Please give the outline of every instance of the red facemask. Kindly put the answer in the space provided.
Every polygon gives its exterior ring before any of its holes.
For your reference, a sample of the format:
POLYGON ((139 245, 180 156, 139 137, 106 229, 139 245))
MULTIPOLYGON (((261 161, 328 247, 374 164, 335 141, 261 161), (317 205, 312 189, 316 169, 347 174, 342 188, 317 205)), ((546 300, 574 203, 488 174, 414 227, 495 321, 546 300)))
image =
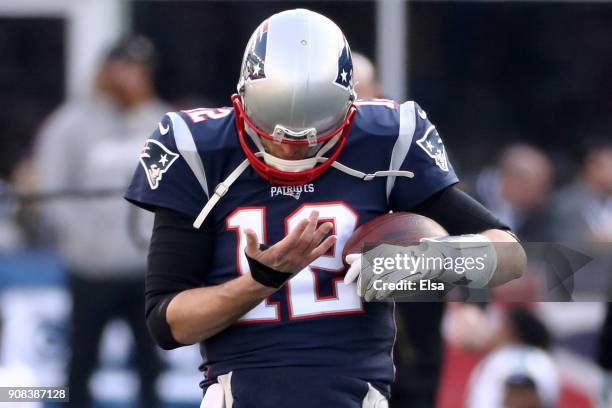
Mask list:
MULTIPOLYGON (((353 104, 349 107, 347 115, 341 124, 333 131, 317 139, 318 144, 327 141, 341 133, 340 137, 336 143, 330 156, 323 162, 310 169, 297 172, 288 172, 277 169, 269 165, 261 158, 257 157, 247 142, 245 132, 245 124, 255 131, 258 136, 274 141, 274 136, 263 131, 253 124, 244 111, 241 99, 239 95, 236 94, 232 96, 232 101, 235 111, 236 126, 240 145, 251 165, 261 177, 273 184, 286 185, 302 185, 308 183, 322 175, 332 164, 337 159, 345 144, 348 135, 350 131, 357 109, 353 104)), ((295 144, 308 144, 308 140, 291 140, 283 139, 280 143, 295 144)))

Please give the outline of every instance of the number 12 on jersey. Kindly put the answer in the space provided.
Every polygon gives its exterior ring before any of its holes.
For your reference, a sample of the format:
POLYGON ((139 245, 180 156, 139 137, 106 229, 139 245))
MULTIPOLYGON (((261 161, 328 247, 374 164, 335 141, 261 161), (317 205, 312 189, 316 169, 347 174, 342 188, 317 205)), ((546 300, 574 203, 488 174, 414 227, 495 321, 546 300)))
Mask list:
MULTIPOLYGON (((303 319, 335 314, 358 313, 363 311, 361 299, 357 296, 354 284, 346 285, 342 282, 344 266, 342 258, 343 247, 357 226, 359 215, 345 203, 339 201, 329 203, 313 203, 305 204, 285 218, 285 236, 291 232, 303 219, 307 219, 312 211, 319 211, 319 220, 333 223, 337 241, 328 253, 318 258, 287 282, 285 290, 290 320, 303 319), (332 296, 322 296, 319 292, 319 284, 316 270, 332 274, 332 296)), ((237 232, 237 269, 240 274, 249 273, 249 266, 245 255, 246 241, 244 231, 249 228, 255 231, 260 243, 267 244, 266 221, 266 207, 241 207, 228 216, 226 223, 228 229, 237 232)), ((271 322, 280 322, 279 303, 266 299, 251 310, 239 320, 244 323, 271 322)))

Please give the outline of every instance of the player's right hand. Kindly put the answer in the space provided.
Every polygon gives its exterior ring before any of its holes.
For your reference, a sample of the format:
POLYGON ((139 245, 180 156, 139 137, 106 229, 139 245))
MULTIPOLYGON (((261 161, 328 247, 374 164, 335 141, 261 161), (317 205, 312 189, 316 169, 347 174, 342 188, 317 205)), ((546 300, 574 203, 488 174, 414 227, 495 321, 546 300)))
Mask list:
POLYGON ((297 227, 283 239, 271 247, 261 251, 256 233, 250 229, 245 230, 247 245, 245 251, 248 256, 277 271, 292 274, 299 272, 306 267, 313 261, 327 252, 335 243, 337 238, 335 235, 327 236, 334 226, 331 222, 326 222, 317 227, 319 216, 318 211, 312 211, 307 219, 301 221, 297 227))
POLYGON ((402 281, 413 281, 435 279, 442 273, 442 269, 426 268, 424 263, 419 263, 420 267, 416 267, 416 263, 412 264, 415 268, 404 269, 394 267, 399 266, 392 263, 393 267, 376 271, 373 263, 375 259, 386 260, 394 260, 398 255, 416 259, 421 258, 438 258, 442 256, 434 248, 422 242, 420 245, 402 246, 387 244, 380 244, 363 254, 348 254, 345 260, 350 266, 344 278, 344 283, 349 284, 356 280, 357 294, 368 302, 375 300, 379 301, 391 298, 395 295, 403 295, 394 290, 386 288, 384 284, 396 284, 402 281), (377 289, 374 284, 378 280, 382 285, 377 289))

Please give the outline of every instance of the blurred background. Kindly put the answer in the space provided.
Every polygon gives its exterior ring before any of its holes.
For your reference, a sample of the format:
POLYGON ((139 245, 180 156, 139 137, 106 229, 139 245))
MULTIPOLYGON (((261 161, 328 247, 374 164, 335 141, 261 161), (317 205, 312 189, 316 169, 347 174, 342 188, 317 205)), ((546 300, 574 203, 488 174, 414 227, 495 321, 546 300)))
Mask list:
MULTIPOLYGON (((57 386, 70 383, 76 402, 91 395, 95 407, 129 407, 136 406, 193 407, 199 403, 199 352, 195 346, 165 353, 152 347, 143 327, 142 282, 150 217, 126 205, 120 197, 135 167, 140 147, 166 110, 228 106, 237 80, 244 47, 252 31, 271 13, 302 6, 329 16, 342 28, 353 50, 363 55, 355 67, 359 96, 417 100, 438 128, 463 186, 511 226, 524 241, 612 243, 612 3, 580 1, 311 1, 227 1, 1 0, 0 5, 0 147, 0 385, 57 386)), ((605 407, 612 382, 612 329, 607 304, 595 301, 574 303, 401 305, 398 320, 400 332, 396 353, 399 376, 392 407, 605 407)), ((612 278, 600 283, 611 288, 612 278)))

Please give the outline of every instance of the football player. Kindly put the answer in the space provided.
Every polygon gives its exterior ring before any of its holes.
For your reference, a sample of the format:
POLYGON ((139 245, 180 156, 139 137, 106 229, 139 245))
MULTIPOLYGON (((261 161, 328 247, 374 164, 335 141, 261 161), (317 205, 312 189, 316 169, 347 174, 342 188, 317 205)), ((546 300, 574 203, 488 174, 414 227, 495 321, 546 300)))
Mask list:
MULTIPOLYGON (((143 149, 138 168, 125 198, 156 213, 146 283, 146 316, 151 333, 162 348, 169 349, 200 342, 207 402, 219 399, 221 407, 386 407, 394 371, 392 355, 395 332, 392 302, 367 302, 357 293, 355 282, 342 281, 347 270, 341 256, 345 242, 359 225, 390 211, 415 211, 439 221, 452 236, 441 240, 449 255, 489 253, 493 259, 482 273, 469 277, 467 285, 479 287, 498 285, 520 275, 526 259, 519 245, 504 250, 493 242, 516 242, 505 226, 475 201, 453 186, 458 182, 439 135, 423 110, 414 102, 397 103, 389 100, 356 101, 350 48, 340 29, 329 18, 301 8, 276 14, 261 23, 248 42, 232 107, 195 109, 166 114, 143 149)), ((458 281, 452 271, 427 271, 428 275, 458 281)), ((360 294, 369 299, 375 297, 364 287, 360 294)), ((350 278, 361 278, 355 267, 350 278)))

